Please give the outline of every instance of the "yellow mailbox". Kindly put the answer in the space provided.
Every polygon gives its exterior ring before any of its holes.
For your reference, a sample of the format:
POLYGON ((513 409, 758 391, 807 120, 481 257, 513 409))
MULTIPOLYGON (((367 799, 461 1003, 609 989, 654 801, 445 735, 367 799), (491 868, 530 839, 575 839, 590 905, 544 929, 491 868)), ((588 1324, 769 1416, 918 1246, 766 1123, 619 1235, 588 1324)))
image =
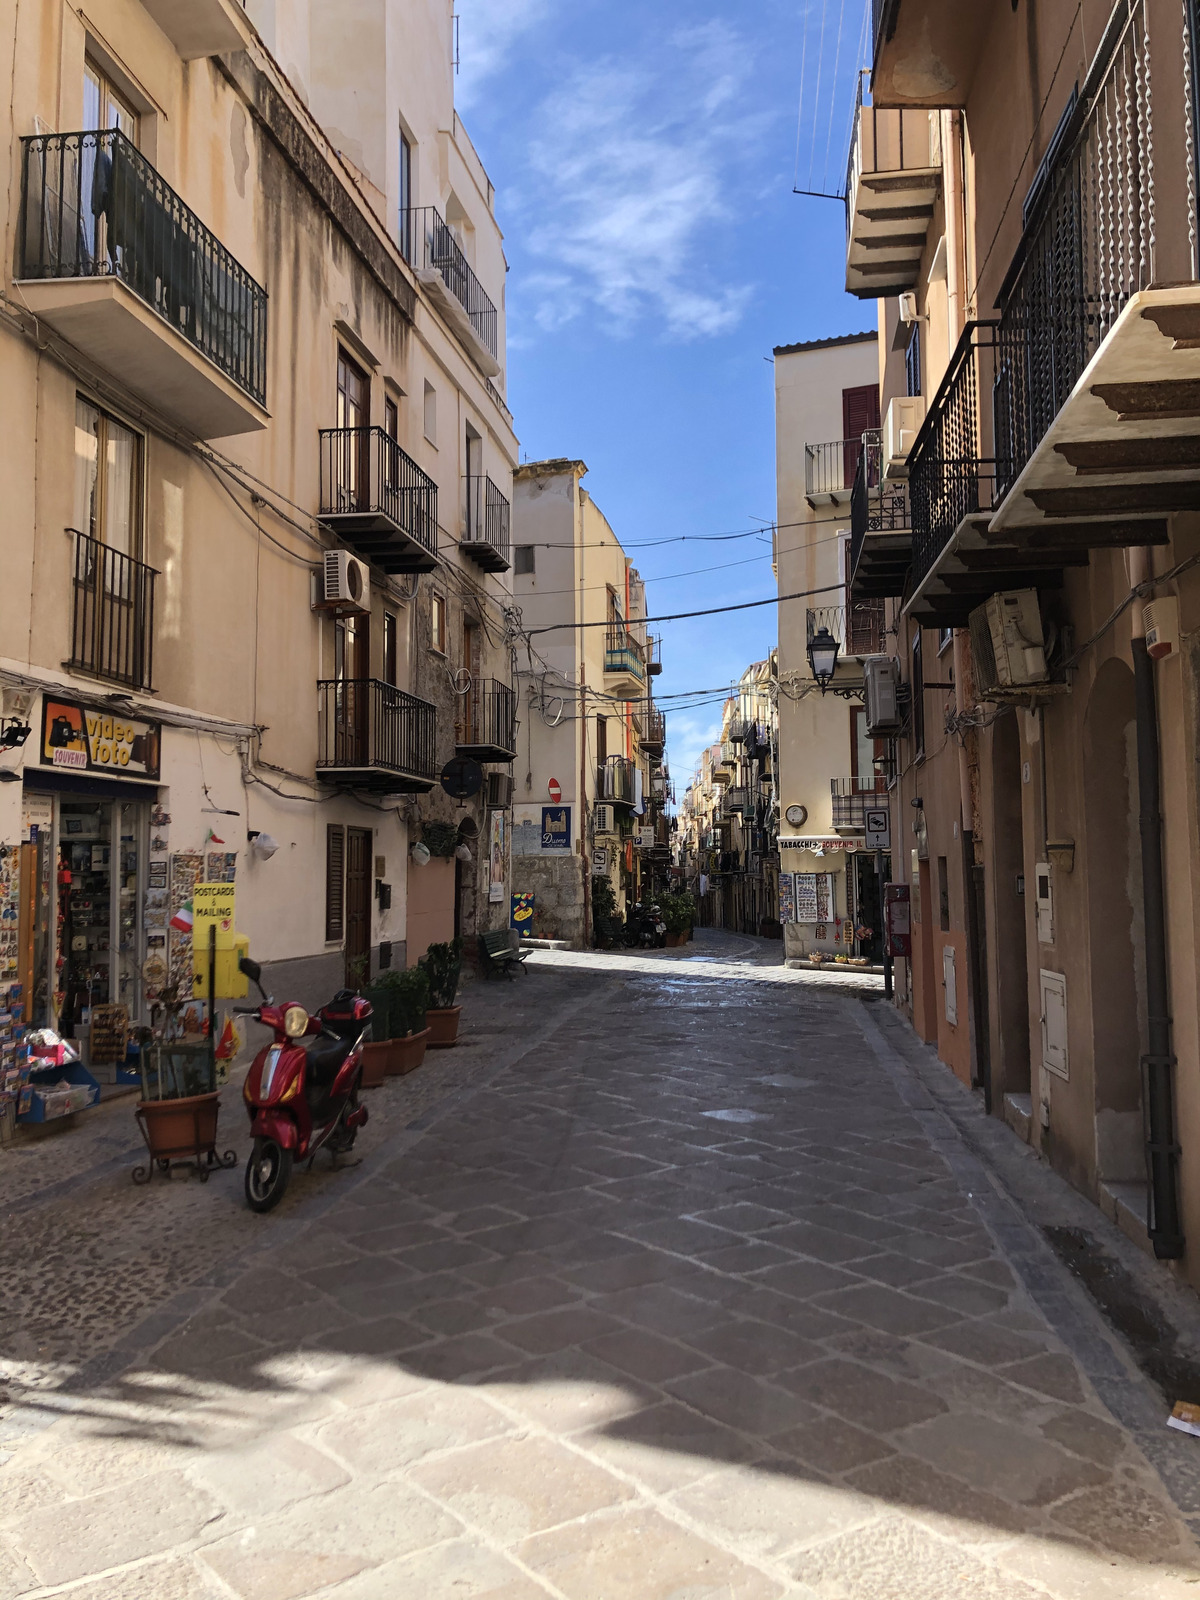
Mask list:
MULTIPOLYGON (((215 992, 220 999, 235 999, 246 998, 248 994, 248 980, 238 967, 239 960, 249 954, 249 937, 244 935, 234 935, 231 947, 216 949, 215 992)), ((206 939, 202 946, 198 939, 194 944, 194 973, 193 992, 196 999, 207 999, 209 992, 209 951, 206 939)))

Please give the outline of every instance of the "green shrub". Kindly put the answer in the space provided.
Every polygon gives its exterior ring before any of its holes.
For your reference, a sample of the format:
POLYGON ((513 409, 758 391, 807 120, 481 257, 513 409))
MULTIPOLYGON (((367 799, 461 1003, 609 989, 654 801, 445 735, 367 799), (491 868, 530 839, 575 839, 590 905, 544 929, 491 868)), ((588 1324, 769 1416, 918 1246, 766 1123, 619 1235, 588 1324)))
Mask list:
POLYGON ((446 1009, 454 1007, 461 969, 461 939, 456 939, 451 942, 436 943, 430 945, 425 955, 420 958, 417 966, 423 970, 428 979, 430 992, 429 1006, 434 1009, 446 1009))
POLYGON ((663 916, 669 934, 674 935, 686 933, 694 922, 694 903, 691 896, 686 894, 664 896, 660 903, 663 916))
POLYGON ((617 917, 615 892, 610 879, 607 875, 591 877, 593 942, 596 946, 603 947, 611 942, 617 917))
POLYGON ((388 1037, 399 1038, 424 1031, 426 1024, 426 1014, 430 1001, 430 983, 426 972, 417 967, 408 970, 392 969, 379 976, 377 987, 389 996, 392 1028, 388 1037))

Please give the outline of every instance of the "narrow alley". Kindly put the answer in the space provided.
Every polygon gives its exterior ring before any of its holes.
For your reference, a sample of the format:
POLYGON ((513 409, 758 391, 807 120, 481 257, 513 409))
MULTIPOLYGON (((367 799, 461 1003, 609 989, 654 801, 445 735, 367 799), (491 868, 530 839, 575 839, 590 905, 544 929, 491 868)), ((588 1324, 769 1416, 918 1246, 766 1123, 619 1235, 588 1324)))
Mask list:
MULTIPOLYGON (((1197 1441, 1164 1428, 1167 1406, 1047 1242, 1045 1217, 1110 1226, 935 1065, 927 1085, 921 1051, 868 976, 786 970, 779 944, 703 929, 687 949, 642 956, 535 951, 518 983, 471 988, 461 1050, 375 1092, 357 1164, 301 1171, 280 1211, 254 1217, 242 1205, 240 1172, 135 1190, 117 1132, 94 1134, 88 1165, 57 1171, 53 1139, 8 1165, 5 1339, 0 1349, 0 1596, 83 1600, 532 1599, 598 1600, 937 1599, 1158 1600, 1195 1593, 1200 1557, 1189 1520, 1200 1510, 1197 1441)), ((243 1120, 231 1085, 224 1129, 244 1160, 243 1120)))

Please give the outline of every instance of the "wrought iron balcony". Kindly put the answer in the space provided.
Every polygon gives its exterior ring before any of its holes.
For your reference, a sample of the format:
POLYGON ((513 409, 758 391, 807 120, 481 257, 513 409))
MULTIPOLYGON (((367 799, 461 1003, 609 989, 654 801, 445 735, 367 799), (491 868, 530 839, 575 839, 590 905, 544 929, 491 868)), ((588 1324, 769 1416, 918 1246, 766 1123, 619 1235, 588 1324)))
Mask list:
POLYGON ((466 478, 466 522, 461 550, 484 569, 493 572, 507 571, 510 567, 511 510, 509 501, 489 477, 471 475, 466 478))
POLYGON ((647 671, 650 675, 655 676, 661 674, 663 666, 662 661, 662 641, 660 636, 652 636, 646 641, 645 655, 647 671))
POLYGON ((459 715, 456 724, 456 753, 486 762, 511 762, 516 755, 517 699, 514 690, 496 680, 475 679, 459 703, 459 715))
POLYGON ((646 671, 642 645, 625 624, 619 620, 610 620, 606 633, 605 673, 633 681, 635 695, 645 679, 646 671))
POLYGON ((866 831, 866 809, 888 804, 886 779, 872 775, 867 777, 848 777, 831 779, 833 829, 841 835, 864 835, 866 831))
POLYGON ((437 566, 438 491, 436 483, 413 462, 390 435, 378 426, 320 430, 320 520, 362 556, 389 573, 433 571, 437 566))
POLYGON ((860 73, 846 183, 847 229, 846 291, 870 299, 903 292, 915 286, 941 183, 940 117, 927 111, 879 108, 864 97, 864 81, 870 74, 860 73))
POLYGON ((630 807, 635 804, 635 793, 634 762, 622 756, 611 756, 598 768, 598 801, 630 807))
POLYGON ((317 774, 342 786, 389 792, 427 792, 438 779, 435 706, 378 679, 336 679, 318 681, 319 732, 317 774))
POLYGON ((450 299, 440 296, 455 322, 461 316, 462 328, 479 348, 472 353, 491 358, 481 363, 489 377, 499 372, 498 351, 498 315, 496 307, 481 285, 452 231, 435 207, 427 206, 400 213, 400 243, 402 252, 423 282, 432 288, 439 279, 450 299))
POLYGON ((885 648, 885 622, 883 601, 879 600, 864 600, 847 607, 808 608, 806 615, 807 644, 811 643, 816 634, 824 627, 841 646, 841 660, 857 659, 882 653, 885 648))
POLYGON ((641 748, 649 756, 661 755, 665 745, 666 733, 666 722, 665 713, 652 707, 646 713, 640 738, 641 748))
POLYGON ((75 541, 70 669, 143 691, 152 688, 155 582, 157 570, 76 530, 71 530, 75 541))
POLYGON ((266 398, 267 294, 121 131, 116 129, 22 138, 23 155, 19 279, 38 288, 24 295, 33 310, 150 401, 206 438, 263 427, 266 418, 239 398, 238 390, 261 408, 266 398), (114 296, 119 284, 181 341, 204 358, 221 378, 206 372, 155 327, 114 296))
POLYGON ((863 448, 862 437, 817 444, 807 444, 805 448, 805 471, 806 497, 810 507, 849 502, 859 459, 863 448))
POLYGON ((726 792, 724 798, 724 808, 727 814, 737 813, 743 815, 752 810, 748 790, 743 787, 731 787, 726 792))

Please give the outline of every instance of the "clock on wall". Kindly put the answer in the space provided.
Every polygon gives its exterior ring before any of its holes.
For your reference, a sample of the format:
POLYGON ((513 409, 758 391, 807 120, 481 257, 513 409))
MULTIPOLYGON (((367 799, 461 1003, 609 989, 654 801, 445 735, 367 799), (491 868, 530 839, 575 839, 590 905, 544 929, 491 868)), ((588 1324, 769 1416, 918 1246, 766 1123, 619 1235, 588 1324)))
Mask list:
POLYGON ((789 824, 796 827, 802 826, 807 820, 808 812, 806 806, 795 804, 787 808, 785 814, 786 819, 789 824))

